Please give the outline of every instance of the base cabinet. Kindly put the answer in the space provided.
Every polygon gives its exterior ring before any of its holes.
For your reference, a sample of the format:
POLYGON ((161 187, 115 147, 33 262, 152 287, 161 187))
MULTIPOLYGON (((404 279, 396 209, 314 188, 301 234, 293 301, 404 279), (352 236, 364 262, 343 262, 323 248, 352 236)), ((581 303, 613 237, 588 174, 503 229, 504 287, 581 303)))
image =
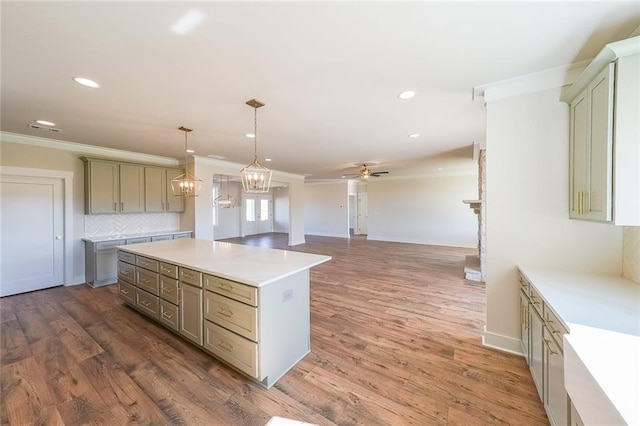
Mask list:
POLYGON ((201 346, 203 342, 203 318, 202 301, 203 289, 180 282, 180 288, 179 288, 181 297, 179 302, 180 328, 180 335, 201 346))
POLYGON ((529 283, 521 273, 520 278, 521 286, 520 298, 521 320, 521 344, 529 365, 533 380, 550 422, 553 426, 565 426, 569 424, 569 406, 570 402, 564 384, 564 363, 562 347, 563 336, 567 332, 553 312, 538 293, 533 283, 529 283))

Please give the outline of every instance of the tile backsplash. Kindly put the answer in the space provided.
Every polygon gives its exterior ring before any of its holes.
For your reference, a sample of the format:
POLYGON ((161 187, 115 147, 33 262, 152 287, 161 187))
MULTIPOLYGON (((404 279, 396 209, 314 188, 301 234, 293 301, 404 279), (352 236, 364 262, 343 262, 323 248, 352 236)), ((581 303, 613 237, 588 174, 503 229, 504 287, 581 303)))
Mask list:
POLYGON ((97 215, 85 215, 85 237, 124 235, 158 231, 171 231, 180 229, 179 217, 179 213, 142 213, 140 214, 119 214, 97 215))
POLYGON ((635 282, 640 284, 640 227, 625 227, 623 233, 623 276, 635 282))

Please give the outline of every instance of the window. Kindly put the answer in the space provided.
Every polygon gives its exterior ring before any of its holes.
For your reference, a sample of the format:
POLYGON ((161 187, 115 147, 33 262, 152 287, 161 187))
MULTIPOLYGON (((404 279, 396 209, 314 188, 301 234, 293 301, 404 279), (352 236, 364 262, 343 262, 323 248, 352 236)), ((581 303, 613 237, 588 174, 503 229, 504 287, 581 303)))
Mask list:
POLYGON ((261 199, 260 202, 260 215, 259 217, 261 221, 264 221, 269 220, 269 200, 265 199, 261 199))
POLYGON ((256 208, 255 203, 256 199, 247 198, 246 201, 246 221, 248 222, 252 222, 256 220, 255 215, 255 210, 256 208))

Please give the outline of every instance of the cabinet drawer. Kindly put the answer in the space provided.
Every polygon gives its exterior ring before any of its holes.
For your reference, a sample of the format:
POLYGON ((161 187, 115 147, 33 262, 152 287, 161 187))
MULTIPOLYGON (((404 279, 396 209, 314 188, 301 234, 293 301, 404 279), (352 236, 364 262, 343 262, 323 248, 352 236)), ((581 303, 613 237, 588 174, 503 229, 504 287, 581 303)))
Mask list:
POLYGON ((257 308, 249 306, 212 292, 206 291, 204 302, 204 317, 208 320, 228 329, 242 336, 257 342, 257 308))
POLYGON ((159 298, 136 287, 135 292, 136 296, 135 305, 139 310, 155 319, 159 318, 158 317, 158 304, 159 298))
POLYGON ((151 238, 152 242, 168 240, 172 240, 174 236, 170 235, 162 235, 160 236, 154 236, 151 238))
POLYGON ((258 378, 257 357, 258 350, 258 345, 206 320, 204 322, 204 347, 218 357, 254 378, 258 378))
POLYGON ((193 270, 187 268, 179 267, 179 277, 180 281, 197 287, 202 287, 201 273, 197 271, 193 270))
POLYGON ((161 262, 159 264, 159 272, 163 275, 176 279, 178 279, 178 267, 175 265, 169 263, 161 262))
POLYGON ((148 258, 141 256, 136 256, 136 266, 142 267, 143 268, 154 272, 158 272, 158 261, 153 259, 148 258))
POLYGON ((542 298, 533 286, 529 286, 530 292, 530 298, 531 304, 541 317, 543 316, 543 300, 542 298))
POLYGON ((122 280, 118 280, 118 294, 128 303, 135 306, 135 288, 133 285, 122 280))
POLYGON ((110 241, 104 241, 95 243, 95 249, 96 251, 109 249, 112 248, 117 247, 115 246, 125 245, 125 240, 112 240, 110 241))
POLYGON ((126 245, 151 242, 151 238, 149 237, 138 237, 140 238, 135 238, 127 239, 126 241, 126 245))
POLYGON ((159 321, 175 331, 179 331, 179 322, 178 306, 175 305, 164 300, 160 299, 159 302, 159 315, 158 317, 159 321))
POLYGON ((175 234, 173 235, 173 239, 191 238, 191 233, 186 233, 182 234, 175 234))
POLYGON ((530 285, 526 278, 521 274, 519 274, 519 280, 521 291, 523 291, 526 296, 529 297, 530 295, 530 285))
POLYGON ((543 318, 550 335, 554 338, 561 349, 563 349, 563 335, 568 333, 568 331, 562 324, 555 314, 551 311, 547 305, 545 305, 544 310, 544 314, 543 318))
POLYGON ((135 267, 128 263, 122 261, 118 261, 118 278, 122 280, 126 281, 132 284, 135 282, 135 267))
POLYGON ((118 251, 118 260, 131 264, 135 264, 135 256, 134 254, 122 251, 118 251))
POLYGON ((159 294, 161 298, 176 305, 178 304, 178 280, 167 277, 161 275, 160 278, 160 294, 159 294))
POLYGON ((253 306, 257 306, 257 288, 215 276, 206 274, 203 274, 203 284, 205 289, 253 306))
POLYGON ((135 285, 157 296, 159 295, 159 283, 158 274, 136 266, 136 278, 135 285))

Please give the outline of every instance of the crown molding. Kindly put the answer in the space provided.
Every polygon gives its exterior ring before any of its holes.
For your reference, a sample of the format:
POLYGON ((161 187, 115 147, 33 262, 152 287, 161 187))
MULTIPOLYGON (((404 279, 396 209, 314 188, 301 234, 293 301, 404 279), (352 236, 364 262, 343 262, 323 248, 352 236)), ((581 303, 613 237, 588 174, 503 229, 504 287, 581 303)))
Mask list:
POLYGON ((131 162, 136 162, 175 167, 179 165, 179 161, 173 158, 127 151, 110 148, 101 147, 45 138, 1 131, 0 134, 0 142, 12 143, 50 148, 62 150, 85 156, 94 157, 131 162))
POLYGON ((484 97, 484 103, 500 99, 544 90, 554 88, 558 88, 574 82, 583 71, 590 61, 589 59, 568 65, 561 66, 513 78, 483 85, 473 87, 472 98, 474 100, 478 97, 484 97))
MULTIPOLYGON (((239 176, 242 169, 248 165, 246 164, 242 164, 225 160, 216 159, 208 157, 197 156, 193 156, 194 162, 196 164, 210 165, 222 170, 226 174, 239 176)), ((299 181, 304 181, 305 177, 302 175, 285 172, 272 169, 272 181, 284 181, 285 183, 299 181)))

